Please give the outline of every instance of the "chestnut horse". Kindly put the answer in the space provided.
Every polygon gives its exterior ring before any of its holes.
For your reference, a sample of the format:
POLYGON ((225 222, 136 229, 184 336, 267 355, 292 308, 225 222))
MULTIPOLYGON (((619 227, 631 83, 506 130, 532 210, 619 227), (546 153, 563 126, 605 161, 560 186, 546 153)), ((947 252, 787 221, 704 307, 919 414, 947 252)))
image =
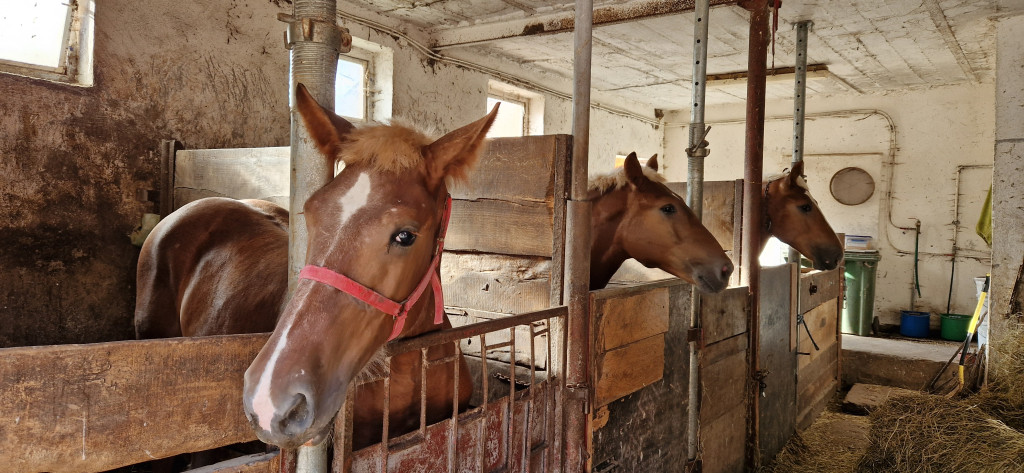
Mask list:
POLYGON ((764 188, 762 203, 763 214, 762 218, 764 227, 759 244, 758 255, 763 251, 770 237, 774 236, 790 246, 812 261, 815 269, 824 270, 834 269, 843 257, 843 247, 838 237, 829 224, 809 191, 802 173, 804 168, 802 161, 796 163, 791 171, 779 177, 769 179, 764 188))
POLYGON ((641 166, 635 153, 631 153, 625 161, 623 168, 590 181, 588 198, 593 204, 591 220, 591 261, 590 290, 603 288, 627 258, 634 258, 646 267, 657 267, 694 285, 704 292, 718 292, 726 288, 734 266, 719 243, 701 223, 682 198, 669 189, 664 183, 665 179, 657 173, 657 154, 648 161, 646 166, 641 166))
MULTIPOLYGON (((317 104, 301 84, 295 90, 295 103, 314 143, 330 165, 340 158, 346 167, 303 205, 308 231, 307 265, 286 301, 288 256, 287 211, 267 202, 209 198, 187 204, 157 225, 143 246, 138 268, 136 327, 139 338, 207 335, 274 331, 245 374, 243 400, 245 411, 260 440, 286 448, 323 441, 351 383, 364 371, 379 371, 381 347, 394 335, 408 337, 450 326, 447 318, 435 326, 435 292, 421 289, 435 281, 448 195, 447 179, 463 177, 477 159, 498 107, 483 118, 434 141, 409 128, 395 125, 358 128, 317 104), (404 300, 416 290, 406 321, 372 305, 364 294, 376 291, 380 305, 404 300)), ((419 422, 420 352, 394 356, 391 362, 389 420, 393 436, 413 429, 419 422)), ((464 407, 473 389, 468 376, 461 376, 458 393, 453 393, 453 363, 428 368, 427 420, 432 423, 449 415, 455 396, 464 407)), ((383 386, 378 381, 356 390, 355 449, 381 440, 383 414, 383 386)), ((430 360, 453 356, 456 348, 448 344, 428 351, 430 360)))

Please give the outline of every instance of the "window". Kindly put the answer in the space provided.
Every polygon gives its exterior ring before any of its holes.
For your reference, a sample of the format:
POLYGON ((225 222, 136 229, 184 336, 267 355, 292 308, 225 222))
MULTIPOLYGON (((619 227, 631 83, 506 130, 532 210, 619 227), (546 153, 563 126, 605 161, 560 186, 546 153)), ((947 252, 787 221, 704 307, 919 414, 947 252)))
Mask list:
POLYGON ((335 113, 353 122, 384 122, 391 118, 392 106, 392 85, 393 55, 391 49, 357 38, 353 38, 353 48, 347 53, 342 54, 339 58, 335 87, 335 113))
POLYGON ((8 3, 0 13, 0 71, 21 75, 80 85, 92 85, 92 64, 91 60, 94 0, 32 0, 8 3))
POLYGON ((487 133, 487 137, 514 137, 543 134, 543 96, 539 94, 522 89, 506 84, 492 81, 489 85, 487 104, 487 112, 497 103, 501 104, 499 111, 494 123, 487 133))

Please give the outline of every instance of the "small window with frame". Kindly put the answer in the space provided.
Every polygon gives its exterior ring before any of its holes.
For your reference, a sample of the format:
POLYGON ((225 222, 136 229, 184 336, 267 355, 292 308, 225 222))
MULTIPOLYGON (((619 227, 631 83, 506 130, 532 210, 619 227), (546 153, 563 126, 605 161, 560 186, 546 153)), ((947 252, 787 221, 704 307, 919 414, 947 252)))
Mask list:
POLYGON ((92 57, 94 0, 34 0, 13 3, 0 10, 0 71, 13 74, 84 86, 92 85, 92 57))
POLYGON ((392 97, 393 53, 391 49, 353 36, 353 45, 350 51, 340 55, 335 84, 335 113, 357 123, 375 122, 382 123, 391 118, 392 108, 392 97))
POLYGON ((493 124, 487 133, 487 137, 517 137, 543 134, 544 98, 540 94, 499 82, 491 81, 488 88, 487 107, 488 112, 496 104, 500 103, 499 112, 493 124))

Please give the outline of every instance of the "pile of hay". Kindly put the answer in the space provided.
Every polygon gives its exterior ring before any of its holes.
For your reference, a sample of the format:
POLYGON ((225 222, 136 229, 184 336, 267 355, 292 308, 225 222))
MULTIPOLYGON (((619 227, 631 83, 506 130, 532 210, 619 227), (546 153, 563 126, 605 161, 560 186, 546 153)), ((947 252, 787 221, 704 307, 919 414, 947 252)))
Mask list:
POLYGON ((845 414, 825 410, 808 430, 794 435, 779 454, 767 465, 759 470, 765 473, 820 473, 824 472, 839 473, 854 472, 866 449, 869 424, 867 417, 845 414))
POLYGON ((1018 327, 1010 332, 993 354, 998 360, 990 370, 990 386, 979 393, 966 395, 953 399, 925 394, 894 398, 871 414, 870 446, 858 467, 858 472, 1024 472, 1024 331, 1018 327))

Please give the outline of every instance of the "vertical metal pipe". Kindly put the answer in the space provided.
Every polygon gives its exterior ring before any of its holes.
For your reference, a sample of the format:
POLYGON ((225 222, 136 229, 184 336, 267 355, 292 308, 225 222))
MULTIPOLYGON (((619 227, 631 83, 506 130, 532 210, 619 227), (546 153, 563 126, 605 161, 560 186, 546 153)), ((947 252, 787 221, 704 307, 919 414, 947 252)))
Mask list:
MULTIPOLYGON (((813 23, 810 19, 796 23, 797 35, 795 65, 794 105, 793 151, 791 169, 799 162, 803 161, 804 147, 804 132, 806 93, 806 74, 808 39, 808 33, 813 23)), ((789 262, 800 264, 800 254, 795 249, 789 248, 789 262)))
POLYGON ((748 319, 749 348, 748 355, 752 388, 750 394, 750 403, 748 435, 748 469, 755 470, 760 458, 758 437, 759 427, 760 372, 759 363, 759 331, 760 327, 759 300, 759 251, 762 228, 762 179, 764 132, 764 117, 767 65, 767 51, 771 36, 769 25, 769 0, 751 0, 741 5, 751 11, 750 18, 748 53, 748 75, 746 111, 745 158, 743 208, 743 245, 741 258, 742 274, 749 288, 751 315, 748 319))
MULTIPOLYGON (((289 293, 294 288, 298 273, 305 261, 307 246, 307 232, 302 209, 307 199, 333 177, 333 164, 321 157, 305 128, 295 104, 294 94, 297 83, 302 83, 321 105, 333 110, 334 98, 334 89, 338 57, 341 46, 340 34, 336 22, 337 9, 335 0, 295 0, 293 12, 288 31, 288 39, 291 47, 289 88, 291 119, 291 153, 289 251, 289 293)), ((327 449, 330 443, 326 441, 317 446, 299 448, 296 472, 301 473, 322 473, 327 471, 327 449)))
POLYGON ((593 0, 576 0, 574 40, 573 137, 573 147, 571 181, 567 210, 566 239, 566 283, 564 299, 568 305, 566 366, 565 371, 565 451, 563 472, 590 472, 591 447, 590 414, 590 319, 589 308, 590 204, 587 199, 589 145, 593 7, 593 0))
MULTIPOLYGON (((704 139, 706 134, 704 120, 705 104, 707 47, 710 0, 697 0, 695 4, 694 19, 694 48, 692 70, 691 99, 691 120, 689 128, 687 190, 687 204, 695 213, 698 219, 702 219, 704 167, 704 159, 709 153, 704 139)), ((689 376, 687 406, 687 459, 690 464, 697 459, 701 394, 698 355, 698 341, 692 338, 688 345, 689 353, 689 376)), ((700 314, 701 308, 699 291, 694 286, 691 290, 690 328, 695 329, 700 327, 700 314)))

